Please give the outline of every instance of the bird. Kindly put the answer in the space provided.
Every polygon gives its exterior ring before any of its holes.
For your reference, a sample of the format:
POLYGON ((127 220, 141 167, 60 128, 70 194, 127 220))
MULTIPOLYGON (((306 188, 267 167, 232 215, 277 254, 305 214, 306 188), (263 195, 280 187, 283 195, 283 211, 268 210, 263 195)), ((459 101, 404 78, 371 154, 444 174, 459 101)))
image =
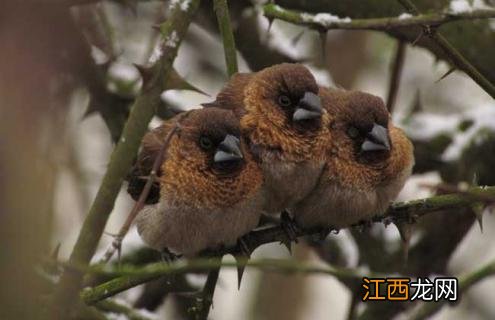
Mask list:
POLYGON ((239 118, 241 131, 247 142, 249 149, 261 167, 264 176, 263 191, 265 195, 264 214, 278 214, 304 198, 314 187, 324 167, 324 144, 326 140, 328 116, 322 105, 318 92, 319 88, 314 77, 306 67, 300 64, 283 63, 269 67, 257 72, 235 74, 213 101, 202 105, 209 107, 228 106, 239 118))
POLYGON ((144 136, 137 159, 130 173, 128 191, 134 200, 138 199, 152 165, 162 147, 166 136, 178 121, 178 130, 171 138, 158 173, 158 180, 153 186, 143 208, 136 218, 137 231, 146 244, 157 250, 187 257, 192 257, 207 249, 217 249, 236 245, 238 239, 256 227, 259 220, 263 198, 261 187, 263 180, 262 172, 250 153, 246 151, 246 144, 241 135, 237 117, 229 110, 216 108, 190 110, 185 114, 181 114, 167 121, 144 136))
POLYGON ((414 163, 413 146, 402 130, 394 126, 389 113, 381 98, 365 92, 321 87, 320 92, 323 106, 330 115, 329 133, 327 137, 325 168, 313 192, 288 210, 294 218, 296 225, 303 228, 345 228, 357 223, 369 221, 373 216, 384 212, 396 197, 411 174, 414 163))

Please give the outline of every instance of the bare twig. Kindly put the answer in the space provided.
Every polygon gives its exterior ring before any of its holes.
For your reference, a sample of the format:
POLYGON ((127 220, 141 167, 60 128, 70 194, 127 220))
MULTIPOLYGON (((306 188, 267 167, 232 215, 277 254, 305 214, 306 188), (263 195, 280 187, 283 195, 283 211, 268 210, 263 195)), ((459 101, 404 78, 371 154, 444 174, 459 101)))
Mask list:
POLYGON ((137 201, 133 207, 126 220, 119 231, 115 236, 111 244, 99 262, 104 263, 108 262, 117 250, 119 258, 123 239, 124 239, 137 215, 143 207, 151 189, 152 185, 157 178, 157 174, 163 161, 167 149, 170 141, 180 127, 180 118, 166 136, 157 156, 154 161, 152 168, 145 185, 137 201))
MULTIPOLYGON (((179 47, 181 41, 185 35, 192 17, 199 5, 199 0, 187 1, 176 1, 170 18, 160 27, 164 40, 161 54, 151 67, 146 70, 150 73, 147 78, 143 77, 143 87, 132 108, 121 138, 112 153, 108 169, 85 221, 70 257, 70 262, 82 265, 88 265, 95 252, 98 243, 102 235, 106 223, 113 208, 115 200, 120 190, 124 178, 128 171, 149 123, 160 101, 160 97, 179 47)), ((53 309, 55 319, 67 318, 78 295, 83 276, 82 272, 71 272, 65 271, 62 275, 58 286, 56 290, 53 309)))
MULTIPOLYGON (((209 271, 206 282, 203 289, 198 311, 193 318, 196 320, 207 320, 209 312, 213 304, 213 299, 216 286, 217 282, 218 282, 219 274, 221 266, 217 266, 219 267, 214 267, 209 271)), ((218 259, 219 264, 222 259, 218 259)))
POLYGON ((225 57, 227 68, 227 72, 229 77, 238 72, 237 55, 233 33, 228 10, 227 0, 214 0, 214 8, 217 18, 219 29, 222 37, 225 57))
POLYGON ((389 84, 389 88, 387 100, 387 108, 390 113, 392 113, 394 108, 395 102, 400 85, 400 79, 401 73, 404 63, 405 52, 406 46, 404 41, 398 39, 397 44, 397 48, 391 66, 391 70, 389 84))

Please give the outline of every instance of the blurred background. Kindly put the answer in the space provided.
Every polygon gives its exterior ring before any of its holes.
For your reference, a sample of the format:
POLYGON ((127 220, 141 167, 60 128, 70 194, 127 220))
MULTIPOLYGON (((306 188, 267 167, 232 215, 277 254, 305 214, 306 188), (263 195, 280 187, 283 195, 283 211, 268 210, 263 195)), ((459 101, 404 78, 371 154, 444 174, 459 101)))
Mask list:
MULTIPOLYGON (((69 7, 61 0, 42 1, 1 1, 0 8, 0 198, 1 275, 0 318, 10 320, 15 313, 19 318, 34 319, 51 280, 34 271, 40 259, 49 256, 60 244, 59 258, 68 258, 103 175, 122 121, 108 121, 108 110, 116 110, 124 118, 142 83, 133 63, 147 63, 159 42, 158 32, 151 27, 167 18, 168 1, 75 1, 69 7)), ((451 67, 424 43, 414 47, 396 38, 410 39, 406 36, 364 31, 331 31, 325 34, 276 20, 268 31, 269 24, 256 1, 229 1, 241 72, 255 71, 280 62, 301 62, 310 68, 321 85, 366 91, 391 101, 390 82, 398 84, 392 112, 394 122, 405 130, 415 144, 416 162, 415 172, 400 195, 398 201, 428 197, 435 191, 424 186, 437 183, 495 185, 495 101, 462 72, 456 71, 439 80, 451 67), (399 76, 392 80, 394 64, 401 59, 399 76)), ((346 230, 330 235, 324 243, 299 241, 292 256, 279 244, 265 245, 254 252, 254 258, 275 257, 303 260, 316 265, 332 265, 391 273, 400 271, 413 276, 456 275, 470 271, 495 258, 495 214, 484 214, 482 233, 472 210, 465 209, 429 215, 419 221, 413 234, 408 264, 403 268, 401 240, 396 227, 379 224, 366 231, 346 230)), ((210 319, 380 319, 397 317, 409 305, 401 303, 360 303, 361 293, 328 276, 285 275, 247 270, 239 292, 235 269, 222 270, 210 319)), ((154 127, 178 111, 198 107, 200 103, 211 101, 227 80, 222 46, 211 2, 204 0, 173 65, 178 74, 175 89, 164 92, 159 112, 150 125, 154 127)), ((205 278, 199 275, 176 279, 161 279, 119 294, 121 301, 154 314, 161 319, 182 319, 189 303, 187 295, 173 294, 173 287, 200 288, 205 278)), ((462 52, 475 58, 473 63, 495 79, 495 22, 491 20, 457 23, 447 26, 445 31, 462 52)), ((432 319, 495 319, 495 278, 489 278, 462 294, 462 302, 444 308, 432 319)), ((335 13, 341 16, 396 16, 402 12, 393 0, 384 12, 377 3, 366 5, 343 1, 276 1, 289 8, 335 13), (372 12, 366 6, 377 7, 372 12)), ((146 248, 133 228, 123 244, 123 257, 139 264, 158 259, 146 248)), ((116 234, 134 203, 123 188, 105 230, 116 234)), ((416 1, 427 9, 448 8, 449 0, 429 5, 424 1, 416 1)), ((105 235, 94 259, 98 259, 113 238, 105 235)), ((483 1, 473 1, 472 6, 483 6, 483 1)))

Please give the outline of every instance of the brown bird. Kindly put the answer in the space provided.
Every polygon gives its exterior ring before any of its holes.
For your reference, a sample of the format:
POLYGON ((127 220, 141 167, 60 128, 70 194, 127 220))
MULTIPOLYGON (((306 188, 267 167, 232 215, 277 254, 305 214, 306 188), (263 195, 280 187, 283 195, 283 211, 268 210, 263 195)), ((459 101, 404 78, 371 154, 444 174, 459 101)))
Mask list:
POLYGON ((324 107, 331 116, 326 156, 326 165, 317 187, 308 197, 290 209, 298 225, 302 227, 326 227, 342 228, 364 220, 368 220, 373 216, 384 212, 397 195, 410 175, 414 164, 413 146, 402 130, 393 125, 386 107, 380 98, 363 92, 321 88, 320 93, 324 107))
POLYGON ((236 74, 222 91, 218 95, 215 101, 204 106, 226 106, 233 109, 240 119, 242 134, 246 139, 252 152, 260 164, 264 177, 264 190, 266 202, 264 208, 265 213, 277 213, 299 202, 314 188, 324 166, 324 144, 327 136, 328 116, 321 104, 321 100, 317 93, 319 89, 314 78, 307 68, 299 64, 280 64, 262 70, 256 73, 236 74))
MULTIPOLYGON (((192 256, 205 249, 215 249, 224 245, 229 246, 234 245, 239 238, 257 226, 263 201, 261 190, 263 177, 258 165, 254 162, 241 137, 238 120, 231 111, 213 108, 190 111, 185 117, 181 118, 179 130, 171 139, 159 173, 159 178, 146 202, 147 204, 137 217, 137 228, 142 239, 150 246, 158 250, 168 249, 172 252, 192 256)), ((134 199, 138 198, 146 180, 142 178, 150 174, 152 164, 157 156, 167 134, 175 124, 176 119, 172 119, 148 133, 143 137, 142 148, 131 174, 128 191, 134 199)))

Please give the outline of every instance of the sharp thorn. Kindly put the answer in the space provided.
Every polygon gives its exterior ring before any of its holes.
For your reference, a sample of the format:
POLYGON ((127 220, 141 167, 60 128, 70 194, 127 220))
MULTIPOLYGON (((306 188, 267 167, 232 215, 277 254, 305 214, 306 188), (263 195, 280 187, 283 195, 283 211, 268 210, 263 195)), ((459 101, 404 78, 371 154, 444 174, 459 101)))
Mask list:
POLYGON ((452 73, 458 69, 454 67, 451 67, 447 72, 438 79, 435 83, 437 83, 444 79, 452 73))
POLYGON ((297 44, 300 40, 304 34, 306 30, 305 29, 303 30, 296 35, 291 41, 292 46, 296 46, 297 44))
POLYGON ((424 31, 422 29, 421 31, 412 43, 413 48, 415 45, 416 47, 416 45, 424 35, 424 31))
POLYGON ((479 226, 481 233, 483 233, 483 222, 484 206, 480 204, 476 204, 471 207, 475 216, 477 222, 479 226))
POLYGON ((143 83, 143 88, 151 80, 153 76, 153 72, 151 68, 142 65, 136 64, 134 64, 134 65, 138 71, 142 79, 143 83))
POLYGON ((292 242, 289 240, 283 240, 279 242, 286 247, 290 255, 291 254, 292 256, 292 242))
POLYGON ((58 260, 59 253, 61 245, 60 241, 56 246, 51 255, 51 258, 56 261, 58 260))
POLYGON ((267 17, 268 21, 267 35, 268 34, 269 34, 271 30, 272 24, 273 26, 274 18, 270 17, 267 17))
POLYGON ((238 291, 240 288, 242 279, 246 265, 250 257, 251 253, 250 247, 246 241, 242 236, 238 241, 236 250, 235 251, 232 255, 233 255, 236 261, 237 266, 238 282, 238 291))
POLYGON ((410 242, 413 231, 413 224, 409 223, 398 223, 396 222, 395 224, 399 232, 402 241, 403 247, 403 262, 404 266, 407 264, 410 245, 410 242))
POLYGON ((234 256, 236 260, 237 266, 238 285, 238 290, 240 290, 242 279, 245 269, 247 263, 247 259, 244 258, 246 257, 239 258, 235 256, 234 256))

